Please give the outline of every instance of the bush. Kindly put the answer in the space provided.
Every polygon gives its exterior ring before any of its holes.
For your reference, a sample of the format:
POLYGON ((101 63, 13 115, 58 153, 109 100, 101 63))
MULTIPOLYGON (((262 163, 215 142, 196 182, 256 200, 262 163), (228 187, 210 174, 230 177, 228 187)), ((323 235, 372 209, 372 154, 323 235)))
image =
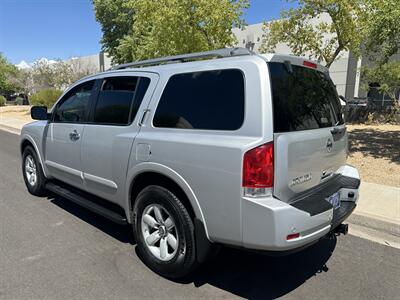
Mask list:
POLYGON ((15 105, 23 105, 24 101, 24 99, 20 97, 17 97, 14 102, 15 105))
POLYGON ((6 98, 5 97, 0 95, 0 107, 3 106, 5 106, 6 102, 6 98))
POLYGON ((52 88, 47 88, 49 89, 44 89, 30 96, 29 100, 31 105, 41 105, 45 106, 49 108, 52 107, 56 100, 61 96, 62 92, 60 90, 52 88))

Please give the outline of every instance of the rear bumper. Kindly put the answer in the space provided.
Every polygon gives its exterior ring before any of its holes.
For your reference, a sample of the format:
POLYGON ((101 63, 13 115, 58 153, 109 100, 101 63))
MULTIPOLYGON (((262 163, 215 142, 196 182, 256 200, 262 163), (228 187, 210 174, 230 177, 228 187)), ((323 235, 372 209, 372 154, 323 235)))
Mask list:
POLYGON ((326 185, 324 189, 319 189, 312 193, 307 194, 290 204, 281 201, 273 197, 260 198, 242 197, 242 212, 243 246, 250 249, 274 251, 285 251, 303 247, 314 242, 324 236, 343 222, 354 211, 358 199, 359 177, 357 170, 350 166, 344 166, 335 180, 331 185, 326 185), (340 192, 340 208, 334 210, 332 206, 324 199, 338 191, 340 192), (299 232, 300 236, 298 238, 287 240, 287 235, 299 232), (348 197, 349 193, 354 197, 348 197))

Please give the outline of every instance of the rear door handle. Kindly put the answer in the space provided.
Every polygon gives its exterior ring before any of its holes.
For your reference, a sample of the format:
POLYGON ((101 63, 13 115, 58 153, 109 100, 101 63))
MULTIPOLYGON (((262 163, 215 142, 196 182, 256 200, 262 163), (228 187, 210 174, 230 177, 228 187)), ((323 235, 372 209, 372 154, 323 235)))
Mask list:
POLYGON ((143 126, 148 112, 151 110, 149 109, 145 109, 142 114, 141 118, 138 125, 141 126, 143 126))
POLYGON ((80 135, 76 130, 72 130, 74 131, 70 133, 69 136, 70 140, 75 141, 79 140, 80 136, 80 135))

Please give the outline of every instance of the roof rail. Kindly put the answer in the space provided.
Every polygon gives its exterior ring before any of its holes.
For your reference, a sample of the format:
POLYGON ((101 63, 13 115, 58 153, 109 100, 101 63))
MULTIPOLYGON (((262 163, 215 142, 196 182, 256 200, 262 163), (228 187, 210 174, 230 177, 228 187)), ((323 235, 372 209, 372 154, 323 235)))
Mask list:
POLYGON ((238 48, 225 48, 216 50, 179 55, 146 60, 128 63, 115 66, 110 70, 117 70, 138 67, 136 68, 156 65, 173 63, 189 61, 198 59, 215 58, 220 58, 238 56, 251 55, 255 53, 245 48, 236 47, 238 48))

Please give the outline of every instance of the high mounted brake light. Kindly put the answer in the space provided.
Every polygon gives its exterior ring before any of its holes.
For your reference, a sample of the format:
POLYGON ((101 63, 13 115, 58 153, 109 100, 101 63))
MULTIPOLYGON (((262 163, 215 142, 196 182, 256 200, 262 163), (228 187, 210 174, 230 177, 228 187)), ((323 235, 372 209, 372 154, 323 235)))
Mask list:
POLYGON ((265 196, 271 194, 271 190, 273 186, 274 176, 274 149, 273 142, 269 142, 271 143, 264 144, 248 151, 244 154, 243 163, 243 181, 242 185, 244 189, 244 194, 247 196, 265 196))
POLYGON ((313 63, 309 61, 303 61, 303 66, 315 69, 317 68, 317 64, 313 63))

